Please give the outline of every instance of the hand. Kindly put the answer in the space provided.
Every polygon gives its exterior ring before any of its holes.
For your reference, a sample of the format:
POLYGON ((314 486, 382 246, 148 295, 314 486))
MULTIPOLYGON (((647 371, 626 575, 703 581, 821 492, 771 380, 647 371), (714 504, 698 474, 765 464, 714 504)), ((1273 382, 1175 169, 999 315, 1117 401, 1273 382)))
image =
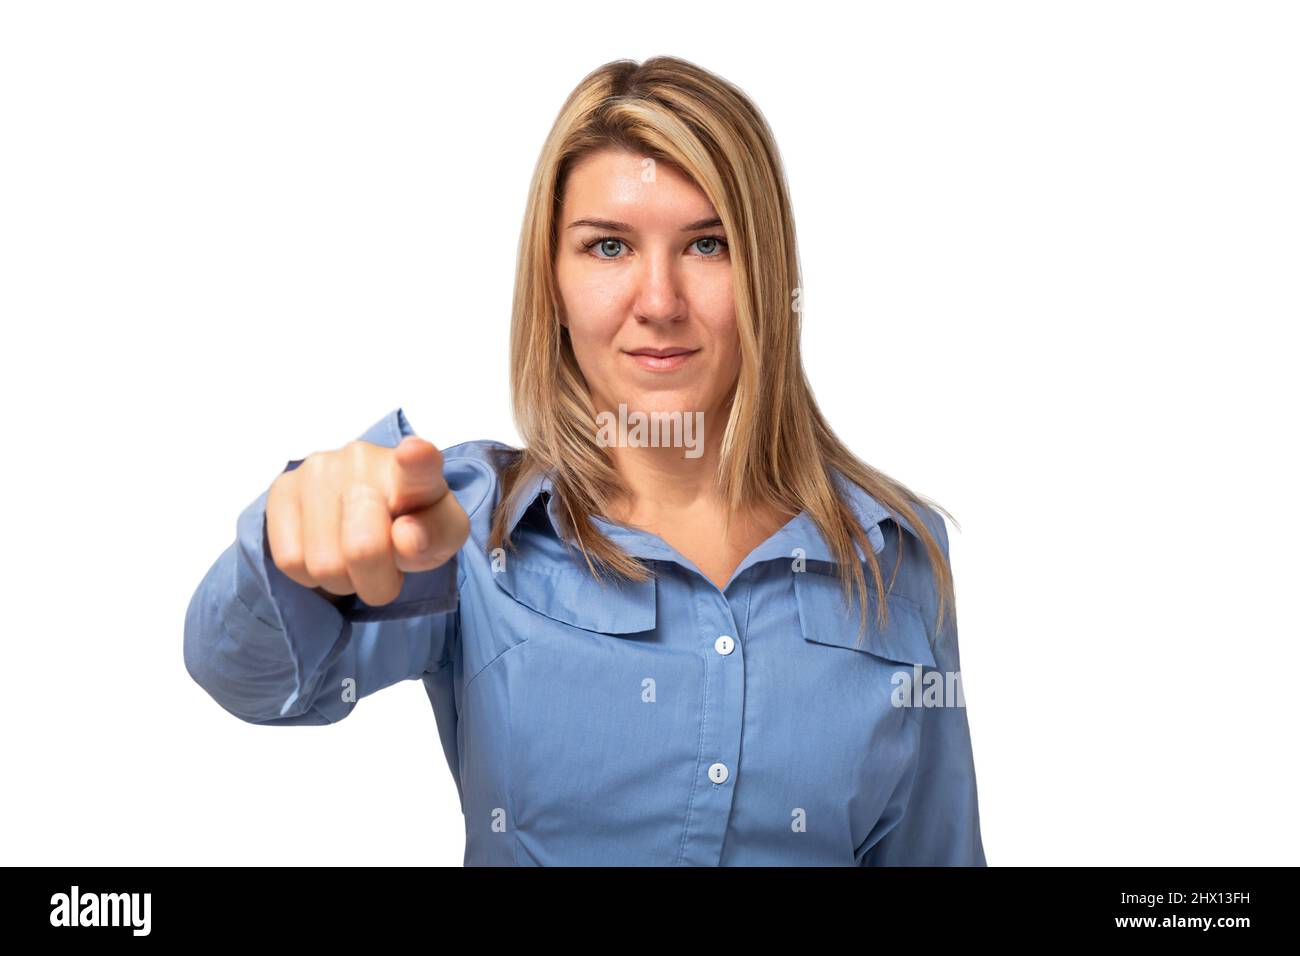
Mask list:
POLYGON ((443 457, 433 443, 408 435, 393 449, 357 439, 336 450, 311 454, 296 469, 279 474, 268 492, 266 513, 268 540, 275 565, 293 581, 333 596, 354 594, 371 606, 387 605, 399 595, 406 572, 430 571, 452 559, 469 535, 469 519, 442 476, 443 457))

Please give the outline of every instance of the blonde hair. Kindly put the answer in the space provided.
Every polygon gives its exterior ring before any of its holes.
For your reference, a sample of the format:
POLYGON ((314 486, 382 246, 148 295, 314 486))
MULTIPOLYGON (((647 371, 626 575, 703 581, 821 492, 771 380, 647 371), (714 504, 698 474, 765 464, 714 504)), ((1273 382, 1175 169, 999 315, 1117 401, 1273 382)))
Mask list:
MULTIPOLYGON (((566 177, 578 160, 599 149, 618 148, 671 165, 693 180, 714 206, 729 239, 741 365, 722 442, 717 478, 719 493, 728 504, 727 521, 746 506, 762 503, 790 514, 806 509, 835 556, 846 601, 855 584, 861 605, 860 635, 866 624, 866 584, 855 542, 866 557, 877 594, 887 594, 874 550, 850 505, 837 490, 830 467, 905 519, 922 537, 938 590, 937 634, 954 602, 951 572, 938 541, 916 512, 925 505, 948 513, 854 456, 832 431, 812 396, 800 355, 800 314, 791 301, 801 283, 794 224, 784 172, 772 133, 759 111, 735 85, 685 60, 661 55, 643 62, 617 59, 589 73, 567 98, 543 146, 531 182, 518 252, 512 319, 510 364, 513 410, 525 449, 512 451, 499 465, 502 493, 492 524, 489 549, 515 546, 507 537, 507 520, 529 480, 550 471, 565 536, 574 539, 594 577, 613 574, 640 581, 652 572, 599 532, 590 520, 626 493, 612 460, 598 442, 595 410, 560 315, 554 269, 560 209, 566 177)), ((887 626, 886 600, 877 601, 879 627, 887 626)))

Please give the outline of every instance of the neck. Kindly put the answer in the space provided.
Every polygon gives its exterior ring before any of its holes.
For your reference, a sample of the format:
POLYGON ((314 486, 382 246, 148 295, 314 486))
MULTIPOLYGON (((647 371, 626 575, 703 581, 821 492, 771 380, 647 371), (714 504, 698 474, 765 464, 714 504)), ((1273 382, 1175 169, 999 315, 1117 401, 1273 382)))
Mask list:
POLYGON ((662 517, 725 507, 717 487, 717 474, 721 456, 721 443, 728 407, 704 414, 686 411, 672 418, 628 411, 624 408, 603 413, 599 421, 606 427, 603 436, 615 467, 628 491, 626 495, 608 505, 610 519, 629 524, 656 524, 662 517), (650 445, 652 430, 656 423, 659 427, 658 446, 650 445))

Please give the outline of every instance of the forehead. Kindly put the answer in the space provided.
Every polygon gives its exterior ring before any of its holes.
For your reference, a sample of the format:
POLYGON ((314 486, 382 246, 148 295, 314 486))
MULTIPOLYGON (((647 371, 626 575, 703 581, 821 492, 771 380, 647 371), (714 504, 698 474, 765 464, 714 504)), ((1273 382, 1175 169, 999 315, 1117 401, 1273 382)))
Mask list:
POLYGON ((571 170, 566 183, 562 206, 563 227, 575 218, 594 217, 653 223, 663 219, 676 230, 684 222, 716 215, 716 211, 702 190, 682 171, 669 163, 653 161, 650 157, 622 150, 606 149, 584 156, 571 170))

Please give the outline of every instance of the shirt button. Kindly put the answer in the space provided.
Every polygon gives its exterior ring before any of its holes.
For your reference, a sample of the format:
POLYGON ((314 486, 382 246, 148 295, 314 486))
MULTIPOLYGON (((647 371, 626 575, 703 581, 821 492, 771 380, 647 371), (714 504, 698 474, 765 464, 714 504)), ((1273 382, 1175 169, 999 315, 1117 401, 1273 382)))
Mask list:
POLYGON ((734 650, 734 641, 732 637, 728 635, 720 635, 715 642, 715 650, 721 655, 728 655, 734 650))
POLYGON ((723 783, 728 779, 729 773, 728 768, 723 763, 715 763, 709 767, 708 773, 711 781, 717 784, 723 783))

